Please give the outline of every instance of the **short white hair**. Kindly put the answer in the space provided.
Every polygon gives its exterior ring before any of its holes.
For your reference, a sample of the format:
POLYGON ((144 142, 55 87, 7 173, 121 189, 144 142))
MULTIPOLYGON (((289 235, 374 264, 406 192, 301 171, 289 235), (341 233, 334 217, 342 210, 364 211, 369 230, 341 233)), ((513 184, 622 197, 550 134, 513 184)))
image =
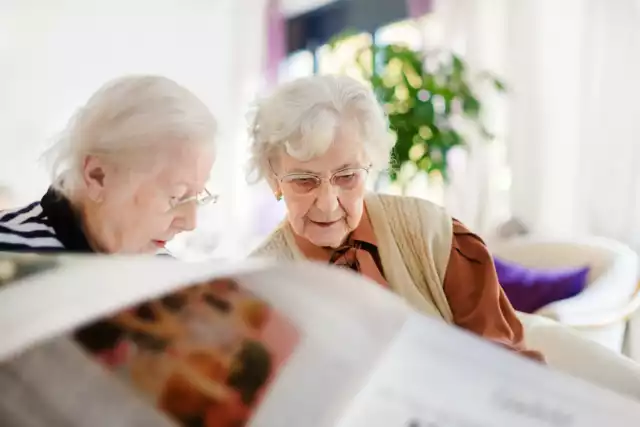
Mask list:
POLYGON ((71 197, 82 184, 82 170, 84 158, 89 155, 119 156, 124 161, 134 152, 158 148, 157 144, 171 142, 209 144, 214 151, 214 138, 217 128, 216 121, 207 106, 190 91, 169 78, 152 75, 133 75, 112 80, 103 85, 73 116, 64 130, 43 156, 50 170, 52 187, 67 197, 71 197))
POLYGON ((359 128, 367 157, 373 169, 383 170, 388 167, 395 139, 390 132, 386 115, 371 89, 360 82, 350 77, 333 75, 319 75, 297 79, 279 86, 272 94, 257 102, 250 118, 249 133, 251 144, 250 151, 249 178, 253 181, 264 179, 270 180, 272 173, 270 163, 276 155, 283 152, 301 161, 309 160, 325 153, 333 141, 338 128, 345 119, 355 119, 359 128))

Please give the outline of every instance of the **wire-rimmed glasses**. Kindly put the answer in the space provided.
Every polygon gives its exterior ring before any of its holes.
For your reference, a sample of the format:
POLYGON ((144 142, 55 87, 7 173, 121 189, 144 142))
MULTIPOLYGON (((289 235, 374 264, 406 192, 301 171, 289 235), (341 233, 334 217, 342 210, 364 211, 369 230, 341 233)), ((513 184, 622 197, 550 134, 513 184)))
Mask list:
POLYGON ((188 203, 195 202, 199 206, 205 206, 217 203, 219 196, 210 192, 210 191, 205 188, 204 190, 197 194, 193 196, 188 196, 183 198, 177 199, 173 198, 169 201, 172 210, 188 203))
POLYGON ((291 191, 297 194, 308 194, 319 188, 324 181, 328 181, 333 186, 346 191, 352 190, 365 184, 370 167, 354 167, 339 170, 335 172, 328 178, 319 176, 320 175, 309 173, 290 173, 278 178, 283 185, 291 189, 291 191))

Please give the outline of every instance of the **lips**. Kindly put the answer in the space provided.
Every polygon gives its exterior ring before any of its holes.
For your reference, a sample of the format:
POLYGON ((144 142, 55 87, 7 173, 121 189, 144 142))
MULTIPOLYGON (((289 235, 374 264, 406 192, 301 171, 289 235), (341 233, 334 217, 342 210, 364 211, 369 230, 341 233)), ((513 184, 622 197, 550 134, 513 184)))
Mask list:
POLYGON ((153 240, 154 245, 155 245, 160 248, 164 248, 166 245, 167 241, 161 240, 153 240))
POLYGON ((316 221, 310 220, 312 223, 318 226, 323 227, 329 227, 341 221, 340 218, 339 220, 331 221, 316 221))

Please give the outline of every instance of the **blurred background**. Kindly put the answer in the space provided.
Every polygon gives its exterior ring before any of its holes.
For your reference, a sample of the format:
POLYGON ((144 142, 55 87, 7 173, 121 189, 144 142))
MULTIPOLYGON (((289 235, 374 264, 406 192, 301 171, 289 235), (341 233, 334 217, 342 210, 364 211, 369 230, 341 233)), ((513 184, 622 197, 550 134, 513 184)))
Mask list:
POLYGON ((399 136, 393 173, 375 179, 378 191, 412 194, 446 205, 452 213, 488 239, 522 232, 566 238, 594 234, 618 240, 640 250, 640 146, 635 140, 640 122, 635 116, 635 97, 640 94, 640 2, 633 0, 517 0, 114 0, 107 2, 72 0, 0 0, 0 204, 17 205, 39 198, 49 182, 38 158, 43 149, 80 104, 106 80, 127 73, 157 73, 167 75, 194 90, 211 108, 221 123, 220 150, 211 185, 222 196, 218 205, 202 215, 201 228, 178 247, 211 254, 242 255, 280 221, 282 210, 264 186, 250 187, 245 180, 246 145, 245 115, 251 100, 280 81, 316 73, 348 73, 372 84, 394 120, 408 120, 409 130, 399 136), (422 60, 424 70, 412 66, 422 60))

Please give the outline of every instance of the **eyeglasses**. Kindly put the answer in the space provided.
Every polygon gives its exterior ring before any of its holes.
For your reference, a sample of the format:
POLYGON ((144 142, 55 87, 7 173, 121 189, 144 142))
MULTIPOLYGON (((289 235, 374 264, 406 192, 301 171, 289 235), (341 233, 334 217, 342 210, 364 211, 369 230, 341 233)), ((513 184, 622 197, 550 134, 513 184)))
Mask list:
POLYGON ((195 202, 198 206, 202 206, 209 205, 217 203, 219 196, 213 194, 206 189, 194 196, 189 196, 182 198, 171 198, 169 202, 171 209, 175 209, 188 203, 195 202))
POLYGON ((307 194, 319 188, 323 181, 328 181, 332 186, 337 187, 344 191, 352 190, 361 186, 366 180, 369 171, 369 167, 360 167, 358 168, 346 168, 333 173, 328 179, 314 174, 306 173, 296 173, 288 174, 278 178, 281 183, 292 190, 292 192, 299 194, 307 194))

